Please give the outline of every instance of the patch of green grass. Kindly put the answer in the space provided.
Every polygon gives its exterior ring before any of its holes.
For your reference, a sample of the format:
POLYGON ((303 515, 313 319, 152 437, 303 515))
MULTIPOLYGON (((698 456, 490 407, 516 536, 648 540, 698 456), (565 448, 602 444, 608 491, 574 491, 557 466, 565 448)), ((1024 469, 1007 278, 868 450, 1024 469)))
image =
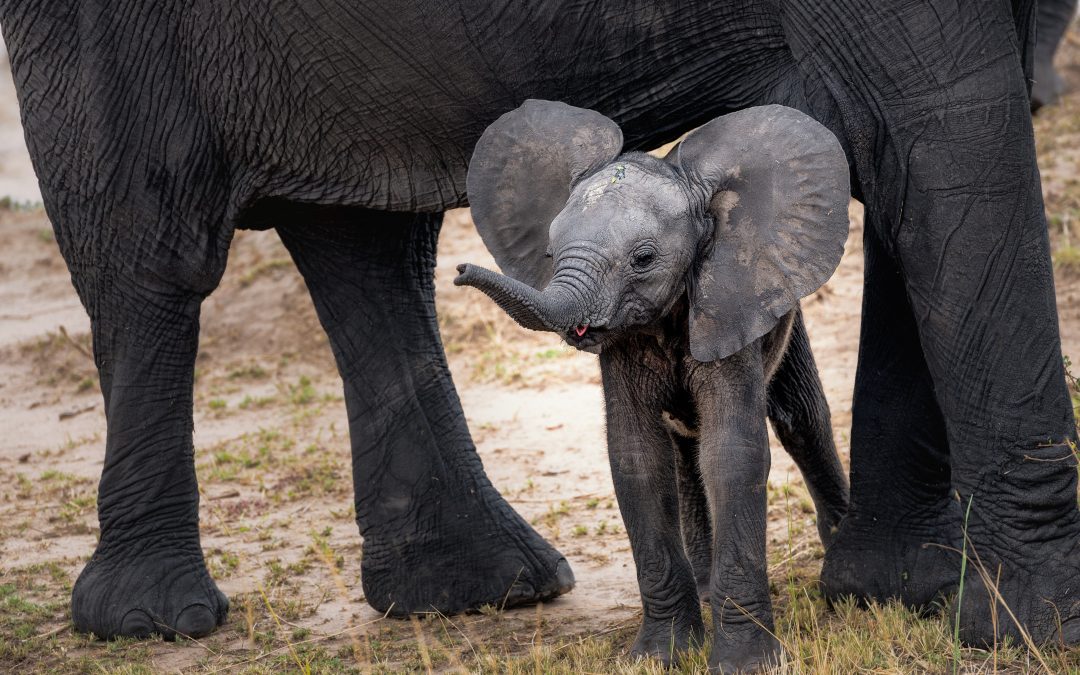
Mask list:
POLYGON ((236 553, 219 549, 214 549, 207 552, 206 559, 208 569, 212 577, 219 580, 228 578, 236 572, 240 564, 240 558, 236 553))
POLYGON ((20 499, 24 499, 28 498, 32 495, 34 487, 33 483, 25 474, 17 473, 15 477, 16 479, 16 493, 20 499))
POLYGON ((38 637, 48 632, 48 626, 64 622, 67 605, 66 599, 55 597, 42 600, 36 584, 26 582, 36 576, 33 570, 22 569, 14 574, 9 571, 0 575, 6 581, 0 584, 0 663, 9 668, 18 668, 18 664, 25 662, 31 663, 39 657, 41 651, 50 641, 38 637))
POLYGON ((210 461, 197 466, 200 478, 226 482, 241 479, 253 479, 263 477, 254 475, 254 471, 278 468, 288 461, 288 453, 294 446, 294 440, 276 431, 263 429, 253 434, 245 434, 239 438, 219 443, 210 449, 210 461))
POLYGON ((1055 269, 1070 273, 1080 272, 1080 248, 1070 245, 1061 245, 1053 254, 1053 261, 1055 269))
POLYGON ((69 523, 74 523, 77 519, 91 514, 95 511, 97 504, 97 493, 95 488, 91 490, 75 496, 63 503, 60 510, 59 517, 62 521, 69 523))
MULTIPOLYGON (((439 672, 532 674, 621 673, 627 675, 695 674, 706 672, 709 643, 690 652, 677 667, 665 672, 655 660, 635 661, 626 655, 640 620, 636 615, 584 632, 545 614, 544 606, 504 611, 492 604, 470 617, 429 616, 411 621, 379 620, 355 633, 328 635, 314 619, 319 597, 303 593, 297 579, 318 565, 328 532, 314 533, 305 560, 289 563, 274 559, 267 563, 261 592, 234 595, 228 624, 200 642, 208 653, 198 657, 191 672, 218 670, 248 673, 307 672, 317 673, 424 672, 428 666, 439 672)), ((795 564, 788 573, 788 586, 773 595, 777 636, 786 649, 786 662, 768 672, 780 675, 868 673, 946 673, 953 668, 955 657, 949 620, 943 613, 922 617, 895 603, 859 608, 854 601, 842 601, 829 608, 817 588, 815 568, 795 564)), ((0 583, 0 664, 21 670, 59 672, 152 672, 155 653, 195 647, 149 641, 93 642, 69 633, 44 639, 33 639, 64 619, 64 607, 30 599, 15 583, 0 583), (31 642, 18 641, 10 630, 16 623, 31 642), (48 661, 37 660, 41 652, 49 652, 48 661)), ((961 648, 961 672, 1039 673, 1029 654, 1013 644, 1003 644, 995 651, 961 648)), ((1046 651, 1046 659, 1053 673, 1075 672, 1080 665, 1080 650, 1046 651)))
POLYGON ((85 533, 93 530, 84 523, 80 524, 84 516, 92 515, 97 505, 97 492, 94 480, 53 469, 42 472, 35 481, 20 473, 14 476, 15 493, 19 499, 35 499, 39 514, 37 527, 41 528, 43 523, 62 523, 61 531, 52 534, 63 534, 85 533))
POLYGON ((247 394, 238 405, 239 408, 245 410, 254 408, 256 409, 263 408, 276 403, 278 398, 274 396, 260 397, 253 397, 247 394))
POLYGON ((536 357, 541 360, 549 360, 564 357, 571 353, 563 349, 547 349, 536 354, 536 357))
POLYGON ((301 376, 297 384, 289 387, 289 397, 291 402, 295 405, 306 405, 317 399, 318 395, 312 384, 311 380, 305 376, 301 376))
POLYGON ((82 481, 79 477, 56 470, 46 470, 40 475, 39 480, 45 483, 71 484, 75 484, 82 481))
POLYGON ((336 573, 343 569, 345 564, 345 560, 344 556, 336 553, 333 549, 329 542, 329 537, 332 531, 328 526, 321 532, 311 534, 312 540, 312 544, 307 548, 306 556, 332 564, 336 573))
POLYGON ((0 663, 17 663, 31 656, 36 647, 31 644, 32 638, 43 633, 43 627, 46 623, 56 620, 59 607, 35 602, 27 598, 25 594, 18 591, 12 583, 0 584, 0 663))
POLYGON ((345 494, 350 487, 344 467, 336 458, 317 445, 310 445, 305 449, 303 459, 289 465, 278 482, 272 495, 272 499, 291 501, 316 495, 335 494, 345 494))
POLYGON ((267 378, 269 375, 268 371, 258 364, 249 365, 229 371, 228 378, 232 380, 241 379, 259 380, 267 378))

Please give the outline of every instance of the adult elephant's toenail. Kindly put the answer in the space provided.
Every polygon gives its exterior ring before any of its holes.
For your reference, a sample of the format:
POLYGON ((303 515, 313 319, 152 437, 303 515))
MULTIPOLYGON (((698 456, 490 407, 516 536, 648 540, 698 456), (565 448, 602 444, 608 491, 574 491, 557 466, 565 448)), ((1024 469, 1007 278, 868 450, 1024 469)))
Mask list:
POLYGON ((178 616, 173 628, 178 635, 191 638, 197 638, 209 634, 218 624, 218 617, 213 610, 204 604, 193 604, 184 609, 178 616))
POLYGON ((573 572, 567 560, 564 558, 558 561, 555 580, 556 589, 555 592, 557 596, 568 592, 574 588, 576 582, 573 572))
POLYGON ((120 627, 119 635, 138 638, 146 638, 156 631, 155 623, 148 613, 139 609, 132 609, 125 614, 120 627))
POLYGON ((1073 646, 1080 645, 1080 617, 1072 617, 1063 622, 1061 628, 1061 639, 1064 645, 1069 647, 1073 646))
POLYGON ((535 602, 541 598, 535 586, 528 582, 519 578, 513 584, 505 596, 502 600, 502 608, 508 608, 535 602))

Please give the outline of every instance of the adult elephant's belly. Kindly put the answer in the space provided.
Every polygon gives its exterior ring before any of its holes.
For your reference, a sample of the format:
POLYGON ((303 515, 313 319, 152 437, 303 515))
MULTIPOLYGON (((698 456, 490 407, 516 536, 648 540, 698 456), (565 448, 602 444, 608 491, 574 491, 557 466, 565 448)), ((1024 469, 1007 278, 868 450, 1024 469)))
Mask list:
POLYGON ((247 10, 222 7, 212 31, 222 33, 219 43, 232 41, 233 58, 222 59, 220 53, 207 53, 204 69, 215 77, 198 81, 213 116, 223 124, 222 140, 243 193, 237 196, 239 203, 268 199, 408 212, 438 211, 464 204, 466 168, 470 150, 488 122, 511 105, 512 96, 501 89, 456 22, 424 14, 419 2, 393 3, 393 9, 343 3, 331 13, 316 10, 317 3, 274 3, 271 15, 236 16, 247 10), (230 31, 237 21, 245 21, 245 31, 230 31))
POLYGON ((662 144, 716 114, 753 103, 787 64, 757 52, 770 49, 770 41, 758 39, 751 50, 730 39, 686 39, 698 33, 713 37, 716 23, 736 21, 715 7, 696 17, 687 12, 665 12, 646 2, 637 8, 596 6, 583 16, 553 1, 528 8, 534 15, 510 22, 483 3, 442 4, 439 12, 416 0, 382 7, 341 3, 330 12, 317 3, 274 3, 270 14, 248 15, 248 10, 228 7, 204 27, 217 43, 231 45, 232 59, 210 50, 193 74, 213 72, 213 77, 196 82, 223 129, 223 142, 243 191, 237 202, 263 198, 409 212, 438 211, 465 204, 465 175, 472 148, 487 124, 528 97, 561 100, 604 112, 625 126, 629 146, 662 144), (762 75, 759 87, 747 78, 741 62, 750 51, 762 75), (672 80, 695 96, 671 96, 672 80), (241 20, 245 30, 231 30, 241 20))

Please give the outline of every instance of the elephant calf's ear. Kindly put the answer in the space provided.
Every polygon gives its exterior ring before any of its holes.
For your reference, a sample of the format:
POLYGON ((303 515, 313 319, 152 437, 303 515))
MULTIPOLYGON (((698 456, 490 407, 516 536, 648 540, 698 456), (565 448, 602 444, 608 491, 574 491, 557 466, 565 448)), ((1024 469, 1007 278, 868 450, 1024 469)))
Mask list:
POLYGON ((527 100, 520 107, 501 116, 485 130, 474 150, 467 175, 467 189, 473 220, 482 239, 504 273, 537 289, 545 287, 552 274, 551 262, 545 255, 549 240, 549 225, 565 205, 577 180, 616 158, 621 151, 623 140, 621 130, 612 120, 597 112, 551 101, 527 100))
POLYGON ((769 105, 736 112, 716 119, 692 133, 676 149, 674 162, 703 180, 711 194, 710 210, 715 220, 715 232, 692 288, 690 319, 690 343, 692 356, 700 362, 726 358, 767 333, 803 298, 826 282, 840 262, 848 230, 849 172, 843 148, 829 130, 805 114, 783 106, 769 105))

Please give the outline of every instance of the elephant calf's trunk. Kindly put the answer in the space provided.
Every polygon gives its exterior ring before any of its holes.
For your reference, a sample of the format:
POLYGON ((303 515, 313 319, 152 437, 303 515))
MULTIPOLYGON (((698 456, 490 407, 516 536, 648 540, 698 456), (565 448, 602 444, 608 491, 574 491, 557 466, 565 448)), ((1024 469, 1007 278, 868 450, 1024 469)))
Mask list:
POLYGON ((471 264, 462 264, 457 267, 459 275, 454 281, 454 285, 475 287, 490 297, 513 319, 521 326, 530 330, 560 332, 566 331, 580 320, 582 309, 567 296, 554 290, 550 287, 542 292, 514 279, 471 264))

